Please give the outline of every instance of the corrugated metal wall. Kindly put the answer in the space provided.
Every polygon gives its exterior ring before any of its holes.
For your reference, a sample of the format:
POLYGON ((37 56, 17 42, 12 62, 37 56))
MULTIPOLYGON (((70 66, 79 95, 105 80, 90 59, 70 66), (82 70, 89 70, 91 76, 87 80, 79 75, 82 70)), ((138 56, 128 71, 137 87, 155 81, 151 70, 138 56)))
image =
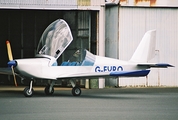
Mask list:
MULTIPOLYGON (((176 0, 114 0, 115 1, 120 1, 121 6, 142 6, 151 7, 149 6, 156 7, 154 6, 159 7, 157 6, 162 7, 178 7, 178 1, 176 0)), ((112 1, 112 0, 108 0, 108 1, 112 1)))
POLYGON ((105 30, 106 28, 105 33, 106 31, 105 36, 105 52, 106 50, 105 56, 114 58, 118 58, 118 32, 119 27, 118 16, 119 15, 118 12, 118 6, 114 6, 110 7, 106 7, 106 13, 105 20, 106 18, 105 26, 105 30))
POLYGON ((5 8, 9 9, 7 8, 20 9, 53 9, 57 10, 61 9, 65 10, 70 9, 91 9, 98 10, 100 9, 100 5, 104 5, 105 3, 105 1, 103 0, 0 0, 0 8, 5 8))
POLYGON ((21 9, 76 9, 77 7, 77 0, 1 0, 0 3, 0 8, 6 8, 21 9))
MULTIPOLYGON (((143 36, 146 31, 152 29, 156 29, 157 31, 156 35, 157 37, 157 42, 155 54, 155 58, 150 61, 154 62, 164 62, 174 64, 172 65, 178 66, 178 47, 177 49, 178 41, 178 22, 177 24, 178 18, 178 8, 149 8, 141 7, 143 8, 133 7, 120 7, 119 10, 119 58, 125 60, 129 60, 133 53, 143 36)), ((120 85, 123 86, 174 86, 178 86, 178 79, 177 81, 178 76, 177 71, 178 73, 178 68, 176 67, 175 68, 161 69, 153 69, 148 77, 142 78, 121 78, 120 81, 120 85)))
MULTIPOLYGON (((119 51, 118 47, 119 49, 118 33, 119 26, 118 17, 119 16, 118 11, 118 6, 108 6, 107 5, 106 10, 105 14, 106 12, 105 20, 106 18, 105 25, 105 56, 118 59, 119 55, 119 51)), ((106 78, 105 81, 105 85, 108 86, 117 86, 118 82, 118 79, 116 78, 106 78)))

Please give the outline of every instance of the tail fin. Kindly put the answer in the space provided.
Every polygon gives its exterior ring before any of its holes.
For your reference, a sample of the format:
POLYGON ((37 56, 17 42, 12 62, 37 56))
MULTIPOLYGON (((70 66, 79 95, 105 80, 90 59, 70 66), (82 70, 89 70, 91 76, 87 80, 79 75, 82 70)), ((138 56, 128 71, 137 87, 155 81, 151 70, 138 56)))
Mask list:
POLYGON ((143 37, 140 43, 134 53, 130 60, 130 61, 137 62, 148 62, 148 60, 152 59, 154 57, 155 53, 156 37, 156 30, 149 30, 151 31, 147 31, 143 37))

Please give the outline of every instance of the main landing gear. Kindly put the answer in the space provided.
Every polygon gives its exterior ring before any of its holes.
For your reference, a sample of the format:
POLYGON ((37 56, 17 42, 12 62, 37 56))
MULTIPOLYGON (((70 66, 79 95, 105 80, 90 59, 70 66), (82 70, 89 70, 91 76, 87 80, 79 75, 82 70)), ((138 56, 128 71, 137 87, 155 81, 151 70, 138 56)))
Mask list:
POLYGON ((80 87, 76 86, 73 80, 70 80, 70 82, 73 88, 72 89, 72 95, 75 96, 80 96, 81 95, 81 91, 80 87))
MULTIPOLYGON (((81 90, 79 86, 76 86, 73 80, 70 80, 70 82, 73 88, 72 89, 72 95, 75 96, 80 96, 82 91, 81 90)), ((30 84, 30 86, 25 88, 23 92, 25 97, 32 97, 34 92, 33 87, 32 88, 33 81, 31 81, 30 84)), ((54 92, 54 87, 55 81, 52 81, 50 85, 49 83, 45 88, 44 91, 46 95, 52 95, 54 92)))
POLYGON ((45 88, 44 91, 46 95, 52 95, 54 92, 54 87, 53 87, 55 83, 55 81, 52 81, 50 85, 49 83, 45 88))
POLYGON ((81 95, 81 91, 80 87, 76 87, 72 88, 72 95, 75 96, 80 96, 81 95))

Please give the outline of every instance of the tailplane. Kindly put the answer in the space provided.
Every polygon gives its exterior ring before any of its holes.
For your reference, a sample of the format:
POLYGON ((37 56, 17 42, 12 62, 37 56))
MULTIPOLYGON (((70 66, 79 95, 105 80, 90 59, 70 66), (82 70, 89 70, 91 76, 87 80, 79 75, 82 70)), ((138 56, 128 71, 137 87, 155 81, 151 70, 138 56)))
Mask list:
POLYGON ((153 58, 155 54, 156 38, 156 30, 149 30, 151 31, 147 31, 143 37, 140 43, 134 53, 130 60, 130 61, 135 62, 147 62, 153 58))

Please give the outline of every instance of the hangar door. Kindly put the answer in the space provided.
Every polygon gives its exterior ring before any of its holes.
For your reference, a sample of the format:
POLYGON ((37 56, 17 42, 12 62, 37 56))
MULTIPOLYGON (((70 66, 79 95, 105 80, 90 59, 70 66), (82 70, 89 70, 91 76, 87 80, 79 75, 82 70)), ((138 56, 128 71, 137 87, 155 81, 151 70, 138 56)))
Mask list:
MULTIPOLYGON (((8 60, 6 47, 5 42, 6 40, 10 40, 14 59, 34 57, 36 53, 36 49, 41 36, 46 27, 51 23, 57 19, 64 19, 69 25, 71 29, 72 33, 74 39, 72 43, 67 49, 60 59, 57 61, 60 62, 69 59, 69 54, 73 53, 78 49, 83 49, 85 48, 89 50, 94 53, 96 53, 96 24, 97 20, 96 19, 96 15, 97 15, 95 11, 62 11, 36 10, 5 10, 1 9, 0 11, 0 15, 2 16, 0 20, 0 34, 1 32, 0 41, 0 48, 1 52, 0 67, 5 67, 7 66, 7 62, 8 60)), ((0 75, 0 84, 14 84, 13 82, 13 78, 9 77, 5 75, 0 75)), ((17 79, 18 84, 22 84, 24 83, 20 80, 22 79, 17 79)), ((42 84, 45 82, 41 82, 37 84, 42 84)))

